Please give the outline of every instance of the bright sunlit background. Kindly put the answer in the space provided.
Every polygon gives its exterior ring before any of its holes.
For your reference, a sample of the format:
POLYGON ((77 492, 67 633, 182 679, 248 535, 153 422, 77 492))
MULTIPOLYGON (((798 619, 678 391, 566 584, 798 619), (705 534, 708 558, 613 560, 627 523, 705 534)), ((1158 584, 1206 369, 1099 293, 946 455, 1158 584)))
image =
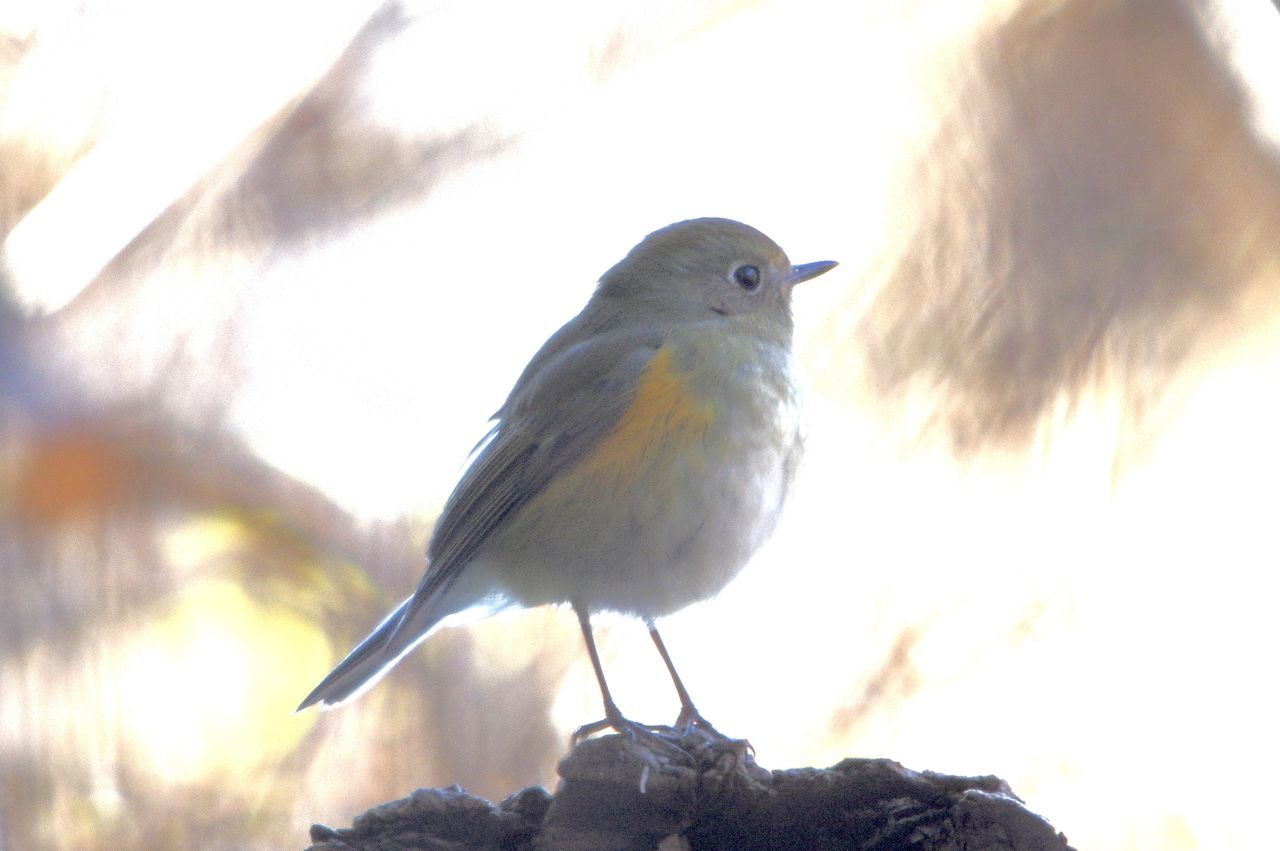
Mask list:
MULTIPOLYGON (((596 277, 650 230, 693 215, 738 217, 774 236, 796 262, 837 258, 842 266, 796 292, 797 349, 808 391, 808 456, 781 531, 729 590, 664 622, 664 636, 701 710, 725 732, 750 738, 766 768, 831 764, 846 756, 890 756, 912 768, 1000 776, 1083 850, 1266 848, 1280 704, 1274 688, 1280 401, 1280 12, 1265 0, 1155 0, 546 2, 37 2, 0 6, 0 848, 302 848, 312 821, 343 825, 369 805, 452 782, 495 800, 529 783, 552 784, 571 729, 600 715, 598 693, 571 613, 549 609, 509 614, 437 635, 361 701, 333 712, 292 714, 299 700, 417 579, 429 530, 469 451, 535 347, 586 301, 596 277)), ((677 701, 640 623, 604 615, 598 634, 619 705, 640 720, 672 720, 677 701)))

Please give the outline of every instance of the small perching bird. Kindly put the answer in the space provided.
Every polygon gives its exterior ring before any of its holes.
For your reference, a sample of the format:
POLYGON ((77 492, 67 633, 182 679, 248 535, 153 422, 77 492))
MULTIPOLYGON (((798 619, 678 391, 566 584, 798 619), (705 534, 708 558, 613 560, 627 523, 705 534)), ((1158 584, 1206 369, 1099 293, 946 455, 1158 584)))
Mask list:
POLYGON ((366 688, 451 616, 471 609, 570 603, 578 617, 604 701, 605 719, 579 728, 574 740, 608 727, 634 735, 654 730, 625 719, 611 697, 593 640, 589 613, 606 609, 642 617, 675 685, 681 708, 675 727, 712 729, 698 713, 674 667, 653 621, 721 591, 773 531, 800 454, 796 392, 791 375, 791 289, 837 265, 829 260, 794 266, 775 242, 748 225, 715 217, 674 223, 649 235, 601 278, 588 304, 545 343, 526 367, 495 417, 496 424, 448 500, 427 547, 428 567, 414 593, 380 623, 301 703, 300 710, 313 704, 336 705, 366 688))

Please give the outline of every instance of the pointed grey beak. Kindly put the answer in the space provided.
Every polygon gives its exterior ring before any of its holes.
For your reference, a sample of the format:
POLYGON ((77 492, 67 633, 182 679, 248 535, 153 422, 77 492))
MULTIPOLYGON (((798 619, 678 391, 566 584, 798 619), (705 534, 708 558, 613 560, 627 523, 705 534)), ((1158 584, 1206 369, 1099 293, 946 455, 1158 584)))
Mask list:
POLYGON ((786 279, 787 283, 793 285, 816 277, 834 268, 839 264, 835 261, 818 261, 794 266, 786 279))

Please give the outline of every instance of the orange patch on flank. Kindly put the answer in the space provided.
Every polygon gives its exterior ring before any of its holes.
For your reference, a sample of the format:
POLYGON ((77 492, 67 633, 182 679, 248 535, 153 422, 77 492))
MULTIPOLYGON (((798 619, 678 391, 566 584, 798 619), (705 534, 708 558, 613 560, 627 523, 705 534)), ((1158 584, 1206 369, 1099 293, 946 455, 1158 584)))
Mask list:
POLYGON ((714 419, 714 408, 690 391, 684 374, 675 368, 670 350, 658 350, 639 378, 634 400, 614 426, 594 449, 580 461, 579 472, 617 477, 617 486, 624 487, 633 484, 640 472, 647 468, 660 453, 672 451, 673 446, 704 441, 714 419))

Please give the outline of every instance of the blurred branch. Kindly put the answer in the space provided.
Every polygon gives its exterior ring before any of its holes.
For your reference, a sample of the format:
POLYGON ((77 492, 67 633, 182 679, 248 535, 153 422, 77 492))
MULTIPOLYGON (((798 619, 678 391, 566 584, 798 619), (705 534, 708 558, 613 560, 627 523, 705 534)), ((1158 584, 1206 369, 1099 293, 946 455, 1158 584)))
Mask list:
POLYGON ((748 752, 741 755, 687 736, 682 743, 696 765, 676 765, 615 735, 583 742, 558 767, 562 781, 554 796, 535 786, 522 790, 495 806, 456 787, 418 790, 406 798, 377 806, 356 818, 351 828, 336 830, 320 825, 312 826, 310 851, 431 848, 504 849, 556 848, 560 851, 607 851, 638 848, 681 849, 783 849, 853 847, 870 851, 901 849, 1033 851, 1070 850, 1065 837, 1025 807, 1002 780, 994 777, 961 777, 909 770, 888 759, 846 759, 830 769, 790 769, 770 772, 756 765, 748 752))

